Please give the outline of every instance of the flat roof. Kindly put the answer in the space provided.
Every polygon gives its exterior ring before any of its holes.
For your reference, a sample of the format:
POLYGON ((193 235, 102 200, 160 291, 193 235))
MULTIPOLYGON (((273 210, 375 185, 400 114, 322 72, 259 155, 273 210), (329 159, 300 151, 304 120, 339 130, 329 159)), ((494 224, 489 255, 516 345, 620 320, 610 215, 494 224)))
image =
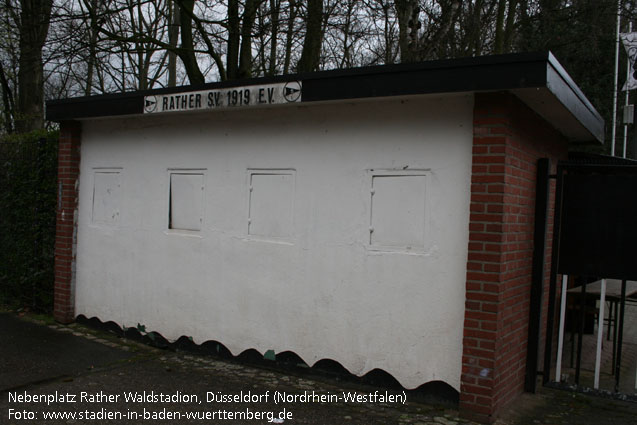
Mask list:
POLYGON ((130 92, 47 101, 46 118, 51 121, 60 121, 135 115, 144 115, 144 101, 149 96, 155 96, 264 85, 297 82, 301 94, 298 102, 305 104, 316 102, 377 98, 396 96, 469 92, 508 91, 515 95, 567 137, 570 141, 587 142, 591 141, 604 142, 604 120, 552 54, 546 52, 511 54, 441 60, 406 64, 386 65, 248 79, 130 92))

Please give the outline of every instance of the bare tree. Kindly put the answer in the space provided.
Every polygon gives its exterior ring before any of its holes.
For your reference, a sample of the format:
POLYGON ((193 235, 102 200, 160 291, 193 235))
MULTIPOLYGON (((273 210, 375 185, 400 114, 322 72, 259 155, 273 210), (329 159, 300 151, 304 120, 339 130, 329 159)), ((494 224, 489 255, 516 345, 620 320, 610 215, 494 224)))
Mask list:
POLYGON ((280 24, 279 20, 281 8, 281 0, 270 0, 271 26, 270 47, 269 66, 266 75, 272 75, 276 74, 277 64, 277 50, 278 44, 277 40, 279 32, 279 28, 280 24))
POLYGON ((499 0, 497 8, 497 16, 495 28, 494 49, 493 48, 494 53, 504 53, 510 50, 511 44, 511 38, 513 34, 513 27, 517 10, 518 0, 499 0))
POLYGON ((402 62, 412 62, 418 59, 418 32, 422 25, 419 18, 420 12, 420 8, 417 0, 395 0, 396 13, 399 24, 399 43, 401 59, 402 62))
POLYGON ((16 110, 17 86, 17 77, 19 66, 19 15, 13 7, 12 3, 5 0, 0 3, 0 16, 2 16, 0 23, 0 50, 3 54, 0 57, 0 88, 2 91, 2 113, 4 132, 10 133, 14 131, 14 122, 16 110))
MULTIPOLYGON (((596 52, 604 52, 600 17, 613 14, 612 0, 221 0, 211 2, 200 0, 0 0, 0 109, 0 132, 42 127, 42 83, 48 97, 64 97, 169 86, 187 83, 198 84, 210 81, 369 65, 526 50, 563 49, 562 57, 575 58, 565 48, 586 39, 596 52)), ((576 65, 584 60, 569 59, 576 65)), ((601 93, 596 82, 594 91, 601 93)))
POLYGON ((0 64, 0 86, 2 90, 3 104, 3 122, 4 128, 7 133, 13 133, 13 112, 15 107, 15 103, 13 97, 11 88, 10 87, 1 61, 0 64))
POLYGON ((168 12, 168 19, 170 27, 168 32, 169 36, 168 42, 171 48, 168 52, 168 81, 167 85, 170 87, 176 86, 177 76, 177 55, 174 53, 177 47, 179 35, 179 30, 180 16, 179 11, 180 9, 174 0, 170 0, 167 4, 168 12))
POLYGON ((320 59, 321 47, 323 36, 323 0, 308 0, 307 5, 306 32, 301 57, 297 66, 298 72, 304 72, 315 71, 318 67, 320 59))
MULTIPOLYGON (((204 84, 205 78, 199 66, 195 52, 195 47, 193 35, 193 20, 195 19, 194 8, 195 0, 176 0, 180 9, 179 16, 181 35, 181 44, 175 52, 183 62, 191 84, 204 84)), ((174 48, 169 44, 167 45, 163 44, 164 48, 170 49, 174 48)), ((159 40, 152 41, 158 45, 162 44, 159 40)))
POLYGON ((44 124, 44 78, 42 54, 42 49, 48 33, 52 4, 52 0, 22 0, 20 4, 20 16, 19 25, 20 41, 19 46, 20 50, 18 80, 18 101, 16 125, 16 129, 21 132, 26 132, 43 128, 44 124))
POLYGON ((284 75, 289 73, 292 56, 292 50, 294 42, 295 30, 295 22, 297 14, 298 9, 298 5, 296 0, 289 0, 287 26, 285 55, 283 71, 284 75))
POLYGON ((371 29, 365 37, 366 47, 368 57, 367 64, 391 64, 397 62, 399 53, 397 21, 394 4, 392 0, 366 0, 364 6, 366 20, 365 25, 369 25, 371 29))

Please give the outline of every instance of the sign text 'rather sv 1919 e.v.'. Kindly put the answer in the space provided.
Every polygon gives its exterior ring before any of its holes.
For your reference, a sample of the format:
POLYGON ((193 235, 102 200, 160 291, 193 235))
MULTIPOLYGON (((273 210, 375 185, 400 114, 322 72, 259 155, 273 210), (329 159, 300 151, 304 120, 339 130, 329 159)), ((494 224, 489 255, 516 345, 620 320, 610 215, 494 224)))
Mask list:
POLYGON ((157 113, 201 110, 223 108, 242 107, 293 103, 301 101, 301 82, 297 81, 256 86, 248 86, 170 94, 145 96, 144 101, 144 113, 157 113))

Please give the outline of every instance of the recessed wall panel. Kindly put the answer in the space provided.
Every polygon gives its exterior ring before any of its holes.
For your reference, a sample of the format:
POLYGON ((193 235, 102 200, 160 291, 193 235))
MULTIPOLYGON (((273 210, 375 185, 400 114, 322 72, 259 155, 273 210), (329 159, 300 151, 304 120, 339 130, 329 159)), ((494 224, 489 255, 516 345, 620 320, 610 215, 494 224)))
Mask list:
POLYGON ((172 229, 198 231, 202 229, 203 215, 203 206, 204 176, 200 173, 186 173, 172 172, 170 178, 170 221, 169 228, 172 229))
POLYGON ((94 171, 93 201, 92 220, 93 224, 99 224, 114 225, 119 221, 120 209, 120 175, 119 171, 94 171))
POLYGON ((249 216, 248 233, 251 235, 276 238, 290 238, 293 234, 293 207, 294 185, 294 173, 289 171, 283 172, 272 171, 268 172, 251 171, 250 176, 249 201, 249 216))
POLYGON ((372 199, 370 237, 370 245, 379 247, 414 248, 424 248, 425 240, 425 197, 426 175, 377 175, 372 177, 372 199))

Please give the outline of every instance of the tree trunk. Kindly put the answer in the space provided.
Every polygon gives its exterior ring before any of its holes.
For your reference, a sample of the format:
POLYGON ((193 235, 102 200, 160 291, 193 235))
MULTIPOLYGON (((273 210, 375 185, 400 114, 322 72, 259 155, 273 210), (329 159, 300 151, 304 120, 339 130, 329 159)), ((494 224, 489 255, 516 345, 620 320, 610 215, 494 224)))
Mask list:
POLYGON ((383 37, 385 45, 384 58, 384 64, 393 64, 395 60, 394 49, 394 39, 391 22, 390 7, 389 3, 380 2, 383 12, 384 24, 383 37))
POLYGON ((238 74, 238 69, 240 41, 240 31, 239 8, 239 4, 238 0, 228 0, 228 31, 227 54, 227 66, 226 64, 227 78, 228 80, 236 79, 238 74))
POLYGON ((0 86, 2 90, 3 96, 3 109, 4 121, 3 125, 6 132, 10 134, 13 133, 13 121, 14 103, 12 95, 11 88, 10 89, 1 61, 0 63, 0 86))
MULTIPOLYGON (((140 90, 144 90, 148 89, 148 77, 147 68, 145 62, 145 54, 146 47, 143 41, 139 41, 135 43, 135 48, 137 56, 137 66, 138 70, 137 75, 138 82, 137 89, 140 90)), ((139 34, 144 32, 143 18, 141 4, 136 4, 137 12, 137 20, 139 27, 139 34)), ((131 18, 131 22, 135 22, 135 20, 131 18)))
POLYGON ((445 3, 440 15, 438 28, 434 34, 427 41, 423 40, 420 42, 420 46, 424 46, 418 50, 418 60, 424 60, 433 57, 440 57, 439 53, 444 51, 444 41, 451 33, 455 23, 458 18, 461 4, 461 0, 450 0, 449 2, 445 3))
POLYGON ((554 45, 556 36, 558 35, 559 27, 555 24, 557 8, 558 10, 560 5, 560 0, 540 0, 538 5, 540 5, 538 34, 541 38, 543 42, 542 49, 549 49, 554 45))
POLYGON ((357 0, 348 0, 347 5, 346 13, 344 19, 346 20, 343 24, 343 54, 342 59, 340 64, 340 68, 347 68, 352 66, 351 62, 350 41, 352 22, 353 9, 357 0))
POLYGON ((505 12, 507 5, 507 0, 499 0, 498 5, 496 23, 495 33, 494 50, 493 48, 495 54, 500 54, 504 52, 504 32, 505 12))
POLYGON ((288 74, 290 66, 291 58, 291 53, 294 34, 294 22, 296 18, 296 0, 289 0, 289 12, 287 33, 286 44, 286 51, 285 55, 284 64, 283 74, 288 74))
POLYGON ((417 61, 418 37, 417 33, 420 25, 419 18, 419 9, 415 0, 395 0, 396 15, 398 19, 399 33, 399 45, 401 60, 402 63, 417 61))
POLYGON ((42 49, 48 33, 52 4, 52 0, 23 0, 21 4, 20 43, 20 51, 18 81, 18 106, 16 124, 16 129, 21 133, 44 128, 44 87, 42 53, 42 49))
POLYGON ((176 87, 177 63, 177 57, 175 53, 179 36, 179 24, 180 20, 179 7, 172 1, 168 3, 169 13, 169 28, 168 32, 169 40, 169 45, 174 49, 168 51, 168 87, 176 87))
POLYGON ((194 50, 194 45, 192 33, 192 19, 195 0, 180 0, 179 5, 181 9, 180 14, 181 45, 177 52, 183 63, 191 84, 198 85, 205 83, 205 78, 199 67, 194 50))
POLYGON ((532 32, 532 28, 531 21, 528 10, 528 0, 520 0, 519 15, 518 26, 516 30, 517 36, 516 49, 525 49, 528 44, 528 40, 532 32))
POLYGON ((257 10, 261 0, 247 0, 245 4, 241 28, 241 41, 239 63, 237 78, 249 78, 252 73, 252 30, 255 22, 257 10))
POLYGON ((269 62, 268 69, 266 75, 271 76, 276 74, 277 46, 277 40, 279 27, 280 5, 280 0, 270 0, 271 19, 272 25, 269 62))
POLYGON ((483 0, 477 0, 474 6, 473 13, 471 19, 471 37, 468 43, 468 48, 473 51, 473 55, 478 56, 482 54, 482 45, 483 47, 482 38, 482 31, 481 27, 483 0))
MULTIPOLYGON (((97 59, 97 55, 96 51, 98 34, 99 34, 98 28, 98 24, 95 17, 93 15, 89 17, 89 54, 87 62, 87 73, 85 91, 85 96, 89 96, 92 94, 94 70, 95 70, 97 59)), ((91 0, 91 6, 92 10, 97 10, 97 0, 91 0)))
POLYGON ((516 19, 518 3, 518 0, 510 0, 509 3, 508 13, 505 26, 504 35, 504 42, 503 44, 504 52, 510 52, 512 47, 515 30, 516 19))
POLYGON ((320 60, 321 47, 323 35, 322 32, 323 8, 323 0, 308 0, 308 10, 307 14, 306 31, 302 52, 297 68, 298 72, 309 72, 317 70, 320 60))

